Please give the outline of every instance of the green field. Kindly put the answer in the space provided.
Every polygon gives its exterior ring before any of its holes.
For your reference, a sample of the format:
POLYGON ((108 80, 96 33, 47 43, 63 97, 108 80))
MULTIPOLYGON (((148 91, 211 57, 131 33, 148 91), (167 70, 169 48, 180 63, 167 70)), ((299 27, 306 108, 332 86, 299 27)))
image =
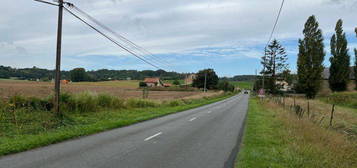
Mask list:
POLYGON ((253 87, 254 82, 252 81, 232 81, 229 83, 231 83, 236 87, 238 87, 242 89, 252 89, 253 87))
POLYGON ((248 113, 243 141, 236 163, 236 168, 265 168, 269 167, 276 168, 333 168, 337 167, 342 168, 348 168, 357 167, 357 159, 356 142, 347 140, 345 136, 331 129, 322 128, 309 120, 299 119, 292 113, 285 111, 279 106, 269 103, 262 103, 257 99, 250 100, 248 113))

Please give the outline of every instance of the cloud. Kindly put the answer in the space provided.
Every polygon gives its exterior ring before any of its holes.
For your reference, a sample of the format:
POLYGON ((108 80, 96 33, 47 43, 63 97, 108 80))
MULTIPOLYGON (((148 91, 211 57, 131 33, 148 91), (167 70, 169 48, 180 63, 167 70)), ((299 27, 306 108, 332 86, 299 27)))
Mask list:
MULTIPOLYGON (((156 0, 78 0, 73 2, 80 8, 99 20, 104 24, 160 57, 176 65, 172 68, 184 71, 191 71, 195 69, 193 64, 199 64, 203 67, 208 64, 214 67, 219 67, 218 63, 227 64, 227 60, 241 64, 241 59, 251 59, 259 63, 259 59, 272 27, 281 0, 262 1, 258 0, 182 0, 178 1, 156 0)), ((56 7, 51 6, 27 0, 3 0, 0 10, 3 11, 0 17, 0 43, 8 45, 0 48, 0 58, 3 64, 14 66, 20 66, 31 67, 35 65, 39 67, 52 68, 54 64, 54 57, 56 44, 57 16, 57 11, 56 7), (12 44, 17 47, 11 47, 7 44, 12 44)), ((308 16, 315 14, 325 35, 327 42, 333 32, 336 21, 341 17, 344 21, 345 31, 351 36, 357 24, 355 20, 357 4, 355 0, 295 0, 286 2, 274 37, 282 41, 293 60, 297 50, 296 42, 302 35, 303 26, 308 16)), ((65 12, 63 30, 63 59, 64 67, 71 67, 78 66, 104 68, 118 67, 106 62, 108 56, 128 62, 126 68, 134 69, 140 67, 145 68, 150 66, 142 66, 142 62, 129 55, 70 15, 65 12)))

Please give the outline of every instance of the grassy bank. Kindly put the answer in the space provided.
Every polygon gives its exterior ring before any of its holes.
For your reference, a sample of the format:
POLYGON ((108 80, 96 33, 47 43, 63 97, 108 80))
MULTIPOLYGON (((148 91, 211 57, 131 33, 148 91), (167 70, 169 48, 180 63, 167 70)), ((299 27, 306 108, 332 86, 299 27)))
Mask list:
MULTIPOLYGON (((83 95, 78 97, 74 96, 68 96, 64 105, 65 116, 63 122, 54 116, 53 112, 40 108, 47 107, 43 100, 24 101, 19 103, 8 101, 7 104, 3 103, 0 107, 7 107, 0 109, 0 155, 23 151, 34 148, 51 144, 72 138, 91 134, 128 125, 162 116, 208 104, 225 99, 234 94, 224 94, 216 97, 208 97, 200 99, 184 100, 176 100, 164 102, 158 102, 147 100, 135 99, 123 100, 108 96, 103 96, 83 95), (85 106, 91 104, 88 108, 85 106), (38 104, 29 102, 37 102, 38 104)), ((20 98, 16 98, 17 102, 19 102, 20 98)), ((61 98, 66 99, 66 96, 61 98)))
POLYGON ((332 168, 337 167, 342 168, 357 167, 357 153, 356 149, 357 145, 356 141, 349 139, 343 134, 338 132, 333 129, 327 129, 318 125, 310 120, 303 118, 299 118, 293 113, 276 104, 267 102, 262 103, 255 99, 250 99, 249 110, 246 123, 246 128, 242 146, 236 162, 236 167, 239 168, 282 167, 280 168, 291 167, 332 168))

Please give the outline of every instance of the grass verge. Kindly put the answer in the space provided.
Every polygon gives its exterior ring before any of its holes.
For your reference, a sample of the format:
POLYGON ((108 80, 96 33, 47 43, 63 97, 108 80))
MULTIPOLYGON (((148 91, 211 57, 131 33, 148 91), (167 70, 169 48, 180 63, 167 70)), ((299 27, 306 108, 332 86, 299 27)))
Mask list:
MULTIPOLYGON (((33 111, 29 114, 24 111, 25 115, 17 115, 24 117, 26 122, 29 122, 28 125, 24 122, 20 125, 22 123, 7 122, 7 124, 3 124, 4 128, 0 134, 0 156, 12 153, 23 151, 30 149, 55 143, 73 138, 92 134, 106 130, 117 128, 125 126, 147 120, 182 111, 194 108, 219 101, 225 99, 234 95, 235 94, 225 94, 221 96, 190 100, 184 100, 190 102, 178 101, 174 101, 159 106, 151 107, 146 106, 145 108, 135 108, 112 110, 104 110, 86 113, 80 112, 68 112, 64 115, 66 116, 62 124, 53 126, 49 129, 46 129, 45 125, 51 123, 51 121, 45 122, 38 121, 34 122, 30 122, 28 120, 29 115, 36 116, 37 120, 41 120, 41 118, 53 118, 52 113, 44 111, 40 112, 33 111)), ((16 111, 20 113, 22 111, 16 111)), ((21 120, 19 117, 17 120, 21 120)))
POLYGON ((262 103, 255 99, 250 99, 249 110, 246 123, 246 128, 242 146, 236 161, 236 168, 258 168, 262 167, 293 168, 297 167, 316 168, 329 168, 337 167, 342 168, 357 167, 357 142, 348 140, 346 136, 332 129, 327 129, 319 126, 307 119, 300 119, 294 114, 273 103, 262 103))

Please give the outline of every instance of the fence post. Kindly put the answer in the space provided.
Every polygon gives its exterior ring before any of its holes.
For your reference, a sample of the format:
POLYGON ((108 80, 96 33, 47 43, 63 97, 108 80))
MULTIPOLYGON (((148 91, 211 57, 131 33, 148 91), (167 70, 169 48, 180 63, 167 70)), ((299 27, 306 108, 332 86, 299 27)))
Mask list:
POLYGON ((333 117, 335 108, 335 104, 333 104, 332 107, 330 120, 330 124, 329 122, 330 128, 332 125, 333 117))
POLYGON ((309 98, 307 101, 307 113, 309 119, 310 116, 310 109, 309 98))
POLYGON ((296 105, 295 94, 293 97, 293 104, 295 108, 296 105))
POLYGON ((283 98, 283 107, 285 110, 285 96, 281 97, 283 98))

